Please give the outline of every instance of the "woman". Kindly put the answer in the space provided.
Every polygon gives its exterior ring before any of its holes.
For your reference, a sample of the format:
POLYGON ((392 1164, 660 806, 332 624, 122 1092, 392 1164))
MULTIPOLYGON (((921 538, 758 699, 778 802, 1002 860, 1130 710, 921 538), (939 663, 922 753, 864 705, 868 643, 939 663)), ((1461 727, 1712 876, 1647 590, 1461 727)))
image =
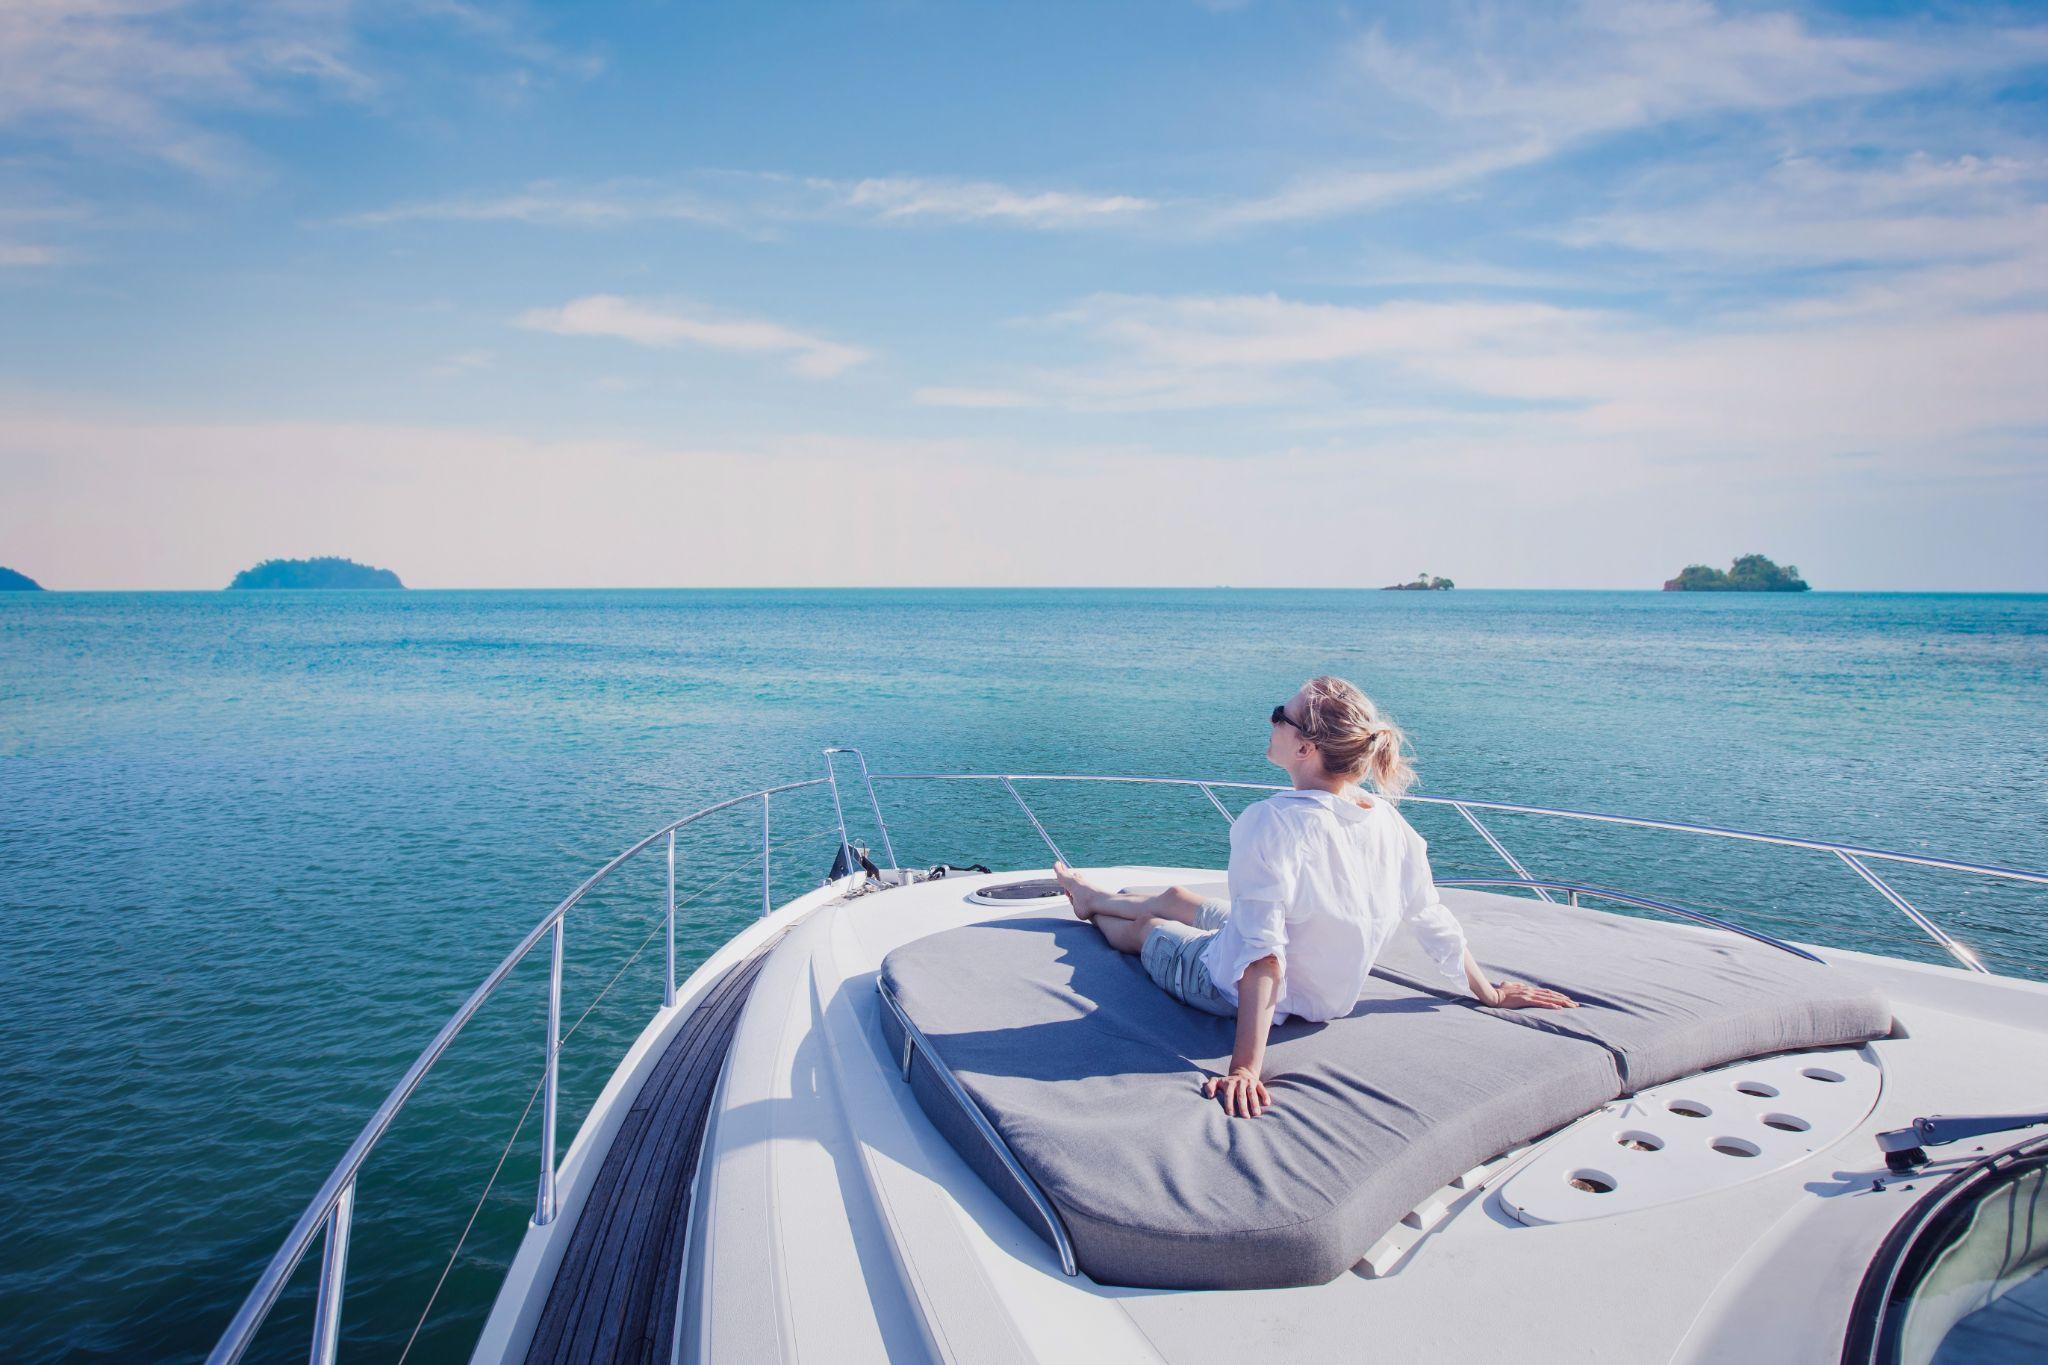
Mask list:
POLYGON ((1556 991, 1513 980, 1489 982, 1467 947, 1462 929, 1436 895, 1423 841, 1392 805, 1415 777, 1402 734, 1358 688, 1340 678, 1311 678, 1285 705, 1273 708, 1267 759, 1288 772, 1293 788, 1247 807, 1232 826, 1228 902, 1208 901, 1181 886, 1150 896, 1109 892, 1059 863, 1054 870, 1077 915, 1093 922, 1113 947, 1138 956, 1158 986, 1189 1006, 1237 1021, 1230 1072, 1203 1087, 1233 1116, 1256 1117, 1273 1103, 1260 1078, 1267 1034, 1275 1018, 1330 1019, 1350 1012, 1379 953, 1398 925, 1405 923, 1447 979, 1462 981, 1479 1001, 1498 1008, 1572 1008, 1577 1003, 1556 991), (1360 779, 1370 779, 1378 800, 1357 790, 1360 779))

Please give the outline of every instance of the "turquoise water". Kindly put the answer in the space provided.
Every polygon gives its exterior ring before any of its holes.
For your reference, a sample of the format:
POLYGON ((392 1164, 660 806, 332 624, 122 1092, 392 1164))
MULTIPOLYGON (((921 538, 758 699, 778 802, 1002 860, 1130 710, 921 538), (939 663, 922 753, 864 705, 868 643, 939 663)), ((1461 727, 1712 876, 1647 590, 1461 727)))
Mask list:
MULTIPOLYGON (((821 745, 859 743, 877 768, 1195 774, 1265 782, 1266 712, 1314 671, 1354 677, 1411 730, 1426 790, 1745 826, 2037 868, 2048 861, 2048 597, 1459 592, 1449 594, 1105 591, 68 594, 0 598, 0 892, 7 918, 0 1108, 9 1125, 0 1283, 8 1356, 130 1359, 203 1353, 320 1180, 412 1056, 512 943, 588 872, 648 829, 711 800, 817 772, 821 745)), ((538 957, 481 1013, 410 1106, 362 1179, 345 1348, 375 1359, 399 1355, 539 1076, 545 961, 538 957)), ((1500 816, 1492 827, 1534 869, 1729 909, 1754 926, 1932 960, 1926 944, 1840 865, 1814 855, 1500 816)), ((660 869, 645 859, 570 916, 565 1024, 618 978, 565 1047, 563 1144, 661 993, 658 942, 620 970, 660 918, 660 869)), ((1031 788, 1033 804, 1079 862, 1223 860, 1223 822, 1192 792, 1031 788)), ((882 784, 902 861, 1043 865, 1043 849, 1000 790, 882 784)), ((414 1360, 463 1356, 531 1206, 537 1143, 529 1121, 413 1349, 414 1360)), ((2048 977, 2048 894, 1906 870, 1896 884, 2005 971, 2048 977)), ((687 966, 759 909, 755 810, 709 822, 684 842, 687 966)), ((813 885, 830 857, 829 802, 815 789, 777 806, 776 897, 813 885)), ((1442 876, 1501 871, 1454 815, 1412 806, 1442 876)), ((303 1270, 259 1355, 300 1356, 307 1313, 303 1270)))

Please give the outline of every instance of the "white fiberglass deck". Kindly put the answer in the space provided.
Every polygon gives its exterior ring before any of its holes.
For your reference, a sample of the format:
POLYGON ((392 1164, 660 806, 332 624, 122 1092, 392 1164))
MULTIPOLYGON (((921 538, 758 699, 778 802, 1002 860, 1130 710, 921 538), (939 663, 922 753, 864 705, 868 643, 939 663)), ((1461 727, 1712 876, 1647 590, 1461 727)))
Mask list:
MULTIPOLYGON (((873 976, 890 949, 933 932, 1008 913, 965 902, 975 886, 1044 872, 949 878, 820 904, 816 896, 777 915, 790 931, 768 956, 741 1021, 713 1108, 691 1222, 679 1359, 1241 1360, 1351 1358, 1369 1341, 1374 1354, 1425 1359, 1490 1351, 1510 1340, 1531 1358, 1628 1361, 1834 1358, 1857 1284, 1880 1239, 1919 1189, 1982 1146, 1963 1142, 1911 1177, 1886 1173, 1873 1134, 1927 1113, 2010 1107, 2018 1076, 2048 1074, 2048 986, 1821 949, 1877 982, 1890 998, 1903 1031, 1840 1057, 1874 1102, 1860 1114, 1840 1101, 1799 1145, 1758 1161, 1723 1155, 1725 1179, 1709 1163, 1668 1202, 1637 1201, 1615 1214, 1528 1226, 1501 1199, 1503 1188, 1596 1128, 1637 1126, 1646 1096, 1616 1102, 1438 1195, 1359 1267, 1324 1285, 1291 1290, 1176 1292, 1108 1288, 1062 1274, 1051 1248, 975 1176, 920 1111, 881 1041, 873 976)), ((1215 869, 1131 867, 1103 870, 1123 884, 1220 881, 1215 869)), ((1759 1062, 1724 1069, 1663 1092, 1729 1088, 1759 1062)))

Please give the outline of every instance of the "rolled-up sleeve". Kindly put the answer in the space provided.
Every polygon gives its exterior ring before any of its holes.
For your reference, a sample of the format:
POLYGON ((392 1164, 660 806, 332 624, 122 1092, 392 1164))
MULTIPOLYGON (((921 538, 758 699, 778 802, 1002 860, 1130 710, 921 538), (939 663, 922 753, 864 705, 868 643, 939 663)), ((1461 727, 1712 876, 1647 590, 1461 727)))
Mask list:
POLYGON ((1427 856, 1426 842, 1411 828, 1403 861, 1402 886, 1403 920, 1422 948, 1445 977, 1462 982, 1465 975, 1463 965, 1467 944, 1463 928, 1439 898, 1427 856))
POLYGON ((1229 874, 1232 913, 1211 944, 1204 959, 1212 980, 1234 1000, 1239 980, 1251 965, 1267 956, 1276 957, 1285 980, 1287 935, 1286 909, 1295 899, 1299 874, 1300 840, 1288 838, 1281 821, 1267 807, 1254 805, 1232 826, 1229 874))
POLYGON ((1204 959, 1212 981, 1235 1002, 1238 985, 1248 967, 1267 957, 1274 957, 1280 966, 1282 988, 1284 992, 1287 937, 1284 908, 1276 902, 1254 900, 1233 901, 1230 917, 1208 948, 1204 959))

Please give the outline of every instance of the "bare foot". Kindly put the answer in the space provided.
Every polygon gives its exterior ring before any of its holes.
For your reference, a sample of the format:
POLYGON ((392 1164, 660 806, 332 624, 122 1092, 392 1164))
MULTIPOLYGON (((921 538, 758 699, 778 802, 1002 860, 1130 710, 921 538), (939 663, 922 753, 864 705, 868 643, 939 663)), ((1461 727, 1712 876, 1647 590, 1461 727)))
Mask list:
POLYGON ((1095 912, 1096 899, 1103 894, 1101 890, 1085 880, 1064 862, 1056 862, 1053 867, 1054 875, 1063 892, 1067 895, 1076 916, 1084 921, 1090 920, 1095 912))

